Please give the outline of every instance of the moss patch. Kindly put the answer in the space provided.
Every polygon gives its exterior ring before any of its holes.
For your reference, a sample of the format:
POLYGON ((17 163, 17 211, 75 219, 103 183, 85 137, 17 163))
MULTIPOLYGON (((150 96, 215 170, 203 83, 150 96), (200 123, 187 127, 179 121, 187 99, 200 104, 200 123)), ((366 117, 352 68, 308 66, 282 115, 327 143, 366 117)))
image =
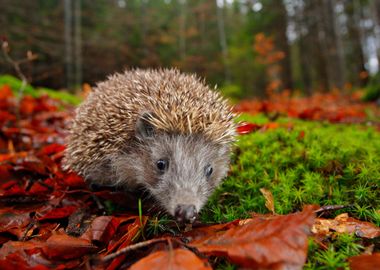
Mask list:
MULTIPOLYGON (((201 217, 204 222, 223 222, 249 217, 253 212, 262 213, 268 213, 265 204, 265 200, 259 189, 266 188, 273 193, 276 214, 286 214, 300 210, 304 204, 335 205, 352 205, 350 208, 334 212, 333 216, 343 212, 349 212, 351 216, 380 225, 380 214, 376 210, 380 210, 380 133, 367 126, 331 124, 319 122, 308 122, 297 120, 279 119, 280 124, 292 121, 293 128, 280 128, 252 133, 240 136, 237 143, 230 174, 209 200, 208 205, 204 207, 201 217)), ((335 269, 340 267, 347 268, 346 258, 360 253, 361 249, 360 240, 352 236, 343 235, 331 240, 331 244, 328 250, 319 249, 312 240, 309 250, 309 256, 306 269, 335 269)), ((262 124, 268 121, 263 115, 253 116, 242 115, 241 120, 262 124)))

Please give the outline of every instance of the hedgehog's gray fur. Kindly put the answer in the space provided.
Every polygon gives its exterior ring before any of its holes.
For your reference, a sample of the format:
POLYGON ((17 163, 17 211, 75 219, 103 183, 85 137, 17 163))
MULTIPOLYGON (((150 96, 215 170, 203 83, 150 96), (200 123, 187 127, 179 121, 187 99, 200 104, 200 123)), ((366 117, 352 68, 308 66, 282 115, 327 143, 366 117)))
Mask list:
POLYGON ((111 76, 105 81, 100 83, 77 110, 68 138, 63 167, 77 172, 89 182, 108 185, 121 185, 131 189, 142 185, 169 213, 174 214, 174 207, 179 204, 193 204, 198 212, 212 191, 227 173, 229 162, 230 147, 235 135, 235 127, 231 108, 217 92, 211 90, 195 76, 183 74, 174 69, 148 70, 137 69, 111 76), (169 166, 165 174, 158 174, 155 161, 163 158, 169 160, 169 166), (211 176, 206 180, 205 168, 209 163, 214 170, 211 176))

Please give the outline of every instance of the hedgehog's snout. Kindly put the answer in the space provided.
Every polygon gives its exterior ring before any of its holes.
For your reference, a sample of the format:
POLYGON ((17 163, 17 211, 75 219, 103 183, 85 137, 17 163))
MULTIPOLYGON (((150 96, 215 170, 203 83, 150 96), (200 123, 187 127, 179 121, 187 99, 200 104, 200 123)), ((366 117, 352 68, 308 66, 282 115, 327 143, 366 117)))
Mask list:
POLYGON ((175 211, 175 217, 178 222, 183 223, 193 223, 197 217, 198 215, 195 205, 180 204, 176 206, 175 211))

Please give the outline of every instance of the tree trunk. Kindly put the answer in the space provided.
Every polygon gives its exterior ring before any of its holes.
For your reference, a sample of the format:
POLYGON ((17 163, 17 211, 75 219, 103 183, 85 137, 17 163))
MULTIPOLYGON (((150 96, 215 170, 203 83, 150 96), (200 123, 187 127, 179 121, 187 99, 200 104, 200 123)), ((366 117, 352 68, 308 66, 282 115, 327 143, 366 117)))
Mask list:
POLYGON ((64 33, 65 41, 65 55, 66 77, 66 85, 67 89, 72 90, 73 90, 74 81, 72 80, 74 79, 73 60, 72 36, 72 2, 71 0, 70 0, 65 0, 64 3, 64 17, 65 29, 64 33))
POLYGON ((285 56, 283 60, 280 62, 282 69, 281 75, 281 79, 283 83, 283 87, 286 89, 293 89, 293 79, 291 65, 291 52, 290 47, 287 36, 287 29, 288 21, 286 8, 284 2, 282 1, 273 1, 274 6, 277 6, 278 12, 277 11, 278 20, 277 24, 278 28, 277 44, 278 44, 280 50, 284 52, 285 56))
POLYGON ((226 4, 224 0, 223 3, 223 7, 218 7, 218 1, 216 0, 217 17, 218 29, 219 37, 219 41, 222 53, 224 69, 224 73, 225 81, 229 84, 231 80, 230 69, 229 71, 228 60, 228 49, 226 35, 225 31, 224 14, 223 15, 224 8, 226 4))
POLYGON ((183 59, 186 57, 186 25, 187 9, 187 5, 186 1, 188 0, 179 0, 180 9, 179 28, 179 50, 180 58, 183 59))
POLYGON ((82 47, 81 26, 81 0, 75 0, 74 5, 74 37, 75 59, 75 83, 76 87, 80 87, 82 83, 82 47))

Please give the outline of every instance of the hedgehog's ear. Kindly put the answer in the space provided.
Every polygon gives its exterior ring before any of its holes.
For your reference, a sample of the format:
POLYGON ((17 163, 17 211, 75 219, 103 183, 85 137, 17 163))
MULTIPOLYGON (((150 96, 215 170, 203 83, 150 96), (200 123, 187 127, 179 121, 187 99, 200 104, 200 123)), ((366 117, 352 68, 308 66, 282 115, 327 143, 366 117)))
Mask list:
POLYGON ((137 138, 142 139, 153 137, 155 133, 154 128, 151 124, 148 119, 149 119, 152 117, 151 113, 144 113, 138 117, 136 124, 136 134, 137 138))

